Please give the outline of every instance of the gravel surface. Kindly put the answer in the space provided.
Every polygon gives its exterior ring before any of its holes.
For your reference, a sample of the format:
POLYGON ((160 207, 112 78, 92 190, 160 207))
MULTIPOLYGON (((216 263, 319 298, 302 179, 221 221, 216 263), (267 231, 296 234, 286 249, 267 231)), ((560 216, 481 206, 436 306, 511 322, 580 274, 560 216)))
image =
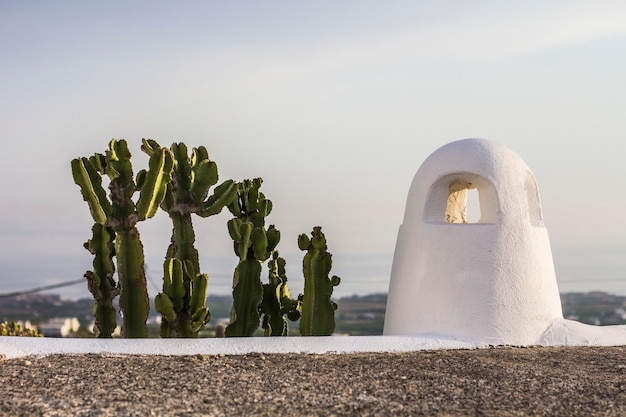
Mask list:
POLYGON ((205 356, 59 355, 4 360, 0 362, 0 415, 15 416, 230 416, 246 415, 265 416, 323 415, 328 416, 417 416, 510 416, 533 415, 568 416, 626 416, 626 346, 620 347, 546 348, 500 348, 469 350, 422 351, 407 353, 312 354, 251 354, 239 356, 205 356))

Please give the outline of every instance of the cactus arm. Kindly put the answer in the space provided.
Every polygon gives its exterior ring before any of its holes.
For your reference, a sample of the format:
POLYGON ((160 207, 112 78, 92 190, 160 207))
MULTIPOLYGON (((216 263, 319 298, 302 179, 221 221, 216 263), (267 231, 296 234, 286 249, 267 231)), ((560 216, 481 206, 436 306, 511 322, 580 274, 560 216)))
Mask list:
POLYGON ((301 301, 292 298, 291 293, 287 285, 287 278, 285 274, 285 265, 286 263, 284 259, 277 256, 276 262, 279 276, 281 278, 281 282, 277 289, 277 297, 279 298, 281 306, 280 314, 284 316, 286 314, 288 319, 292 321, 296 321, 300 319, 301 315, 301 301))
POLYGON ((114 139, 109 144, 109 149, 106 153, 106 165, 104 169, 110 180, 109 188, 112 205, 112 211, 110 216, 107 221, 108 225, 117 231, 122 230, 129 230, 135 227, 138 218, 132 197, 136 190, 136 186, 133 179, 133 172, 130 160, 131 156, 125 140, 118 141, 114 139))
POLYGON ((261 263, 253 259, 247 259, 239 262, 234 272, 233 285, 233 306, 231 312, 231 322, 226 329, 226 336, 231 337, 252 336, 259 326, 260 316, 258 306, 262 302, 263 294, 263 287, 260 279, 261 269, 261 263))
POLYGON ((89 161, 93 166, 96 170, 98 174, 103 175, 107 174, 106 173, 106 164, 107 166, 106 158, 104 154, 96 153, 94 155, 88 158, 89 161))
POLYGON ((130 161, 131 155, 126 141, 113 139, 109 144, 109 148, 106 153, 106 162, 107 162, 105 171, 111 180, 119 179, 126 184, 133 182, 133 173, 132 166, 130 161))
POLYGON ((207 295, 208 282, 209 278, 207 274, 197 274, 192 280, 192 293, 189 305, 190 311, 195 312, 203 308, 205 304, 207 295))
POLYGON ((104 189, 101 184, 102 180, 96 169, 89 159, 84 157, 71 160, 71 166, 73 178, 76 184, 80 187, 83 199, 87 202, 94 221, 100 224, 104 224, 112 212, 111 204, 108 200, 104 189))
POLYGON ((236 218, 231 218, 227 223, 227 227, 229 234, 231 238, 234 242, 238 242, 242 240, 242 236, 240 230, 241 223, 240 219, 236 218))
POLYGON ((137 173, 135 180, 137 189, 141 190, 145 184, 145 181, 147 177, 147 171, 143 169, 137 173))
POLYGON ((281 308, 280 299, 280 283, 274 282, 270 279, 269 283, 263 285, 263 299, 261 305, 260 310, 263 315, 262 327, 265 331, 264 336, 286 336, 288 333, 288 326, 286 321, 280 313, 281 308))
POLYGON ((190 330, 190 337, 197 337, 199 331, 205 328, 206 324, 210 321, 210 313, 208 307, 203 306, 199 309, 191 316, 190 330))
POLYGON ((278 252, 274 251, 271 259, 268 264, 269 268, 269 283, 263 285, 263 299, 260 310, 263 315, 262 327, 265 331, 266 336, 288 336, 288 326, 287 321, 284 316, 287 315, 290 320, 295 321, 299 319, 300 315, 300 302, 291 298, 291 294, 287 284, 287 278, 285 272, 286 261, 280 257, 278 252))
MULTIPOLYGON (((165 212, 170 212, 171 208, 175 205, 174 196, 172 190, 171 191, 172 186, 171 182, 175 179, 174 178, 176 167, 176 162, 173 156, 173 152, 170 151, 170 156, 172 156, 172 165, 171 176, 166 188, 164 197, 161 203, 161 207, 165 212)), ((143 138, 142 141, 141 150, 145 153, 152 158, 155 154, 160 153, 163 149, 155 140, 143 138)), ((142 188, 144 184, 139 184, 139 173, 138 175, 138 187, 142 188)))
POLYGON ((241 218, 244 214, 243 207, 242 209, 241 203, 240 196, 243 191, 244 193, 243 183, 237 183, 236 197, 235 195, 232 200, 227 206, 228 210, 237 218, 241 218))
POLYGON ((176 318, 176 314, 173 303, 171 299, 167 294, 163 293, 159 293, 155 298, 155 308, 159 313, 163 315, 163 318, 169 322, 174 322, 176 318))
POLYGON ((115 247, 117 260, 120 289, 120 307, 123 312, 123 326, 122 331, 125 336, 129 338, 147 337, 146 323, 149 311, 149 304, 146 279, 144 268, 144 257, 143 248, 139 236, 139 232, 135 229, 127 231, 121 231, 117 234, 115 247))
POLYGON ((171 338, 173 335, 173 328, 172 323, 174 323, 176 319, 176 314, 174 310, 172 301, 167 294, 163 293, 159 293, 155 298, 155 309, 162 315, 162 319, 160 329, 160 336, 163 338, 171 338))
POLYGON ((182 262, 177 259, 171 260, 178 265, 182 264, 181 277, 176 279, 179 290, 173 296, 174 298, 173 302, 176 313, 176 321, 171 323, 170 328, 175 331, 177 337, 190 338, 197 338, 200 330, 204 329, 205 325, 210 319, 210 313, 208 308, 204 304, 206 300, 208 281, 208 274, 197 274, 193 264, 189 259, 182 262))
POLYGON ((140 149, 149 156, 153 156, 154 153, 158 152, 162 149, 160 145, 155 140, 142 138, 142 144, 140 149))
MULTIPOLYGON (((171 143, 170 149, 174 158, 176 167, 175 172, 179 187, 178 191, 187 193, 191 186, 191 179, 192 175, 191 166, 188 155, 188 147, 183 143, 171 143)), ((186 194, 184 197, 189 198, 186 194)))
POLYGON ((175 332, 178 336, 187 337, 192 337, 187 330, 186 322, 188 321, 188 314, 186 306, 186 295, 190 290, 189 286, 188 269, 184 266, 184 262, 176 258, 167 258, 164 263, 164 276, 163 293, 159 294, 155 300, 155 306, 158 312, 162 314, 161 333, 161 337, 171 337, 175 332))
POLYGON ((266 233, 267 240, 268 242, 267 251, 271 253, 272 252, 274 251, 280 240, 280 230, 276 229, 274 225, 270 225, 266 233))
POLYGON ((141 188, 140 196, 137 205, 137 210, 140 221, 154 216, 165 197, 167 186, 171 180, 171 174, 173 167, 173 163, 171 153, 166 149, 161 149, 161 152, 154 152, 149 161, 149 170, 145 175, 140 184, 141 188))
POLYGON ((208 194, 209 188, 215 185, 219 179, 217 164, 209 159, 208 153, 205 147, 202 146, 194 150, 193 148, 191 162, 191 176, 190 193, 193 200, 197 201, 201 201, 205 200, 208 194))
POLYGON ((259 201, 259 190, 257 186, 253 186, 248 189, 247 193, 243 194, 242 199, 243 197, 243 204, 246 209, 246 211, 250 213, 254 213, 257 209, 259 201))
POLYGON ((113 305, 113 300, 119 293, 119 289, 114 281, 113 276, 115 269, 113 261, 115 232, 96 222, 92 228, 92 239, 85 243, 85 248, 91 252, 94 256, 93 265, 93 271, 87 271, 84 275, 88 283, 88 288, 94 297, 95 302, 93 311, 95 319, 95 323, 98 338, 110 338, 117 325, 116 320, 116 311, 113 305))
POLYGON ((242 222, 239 228, 239 231, 241 236, 241 240, 235 243, 239 243, 239 248, 238 255, 242 261, 248 259, 249 253, 249 249, 252 245, 251 235, 253 228, 251 223, 247 222, 242 222))
POLYGON ((213 194, 203 203, 201 205, 198 211, 198 215, 202 217, 206 217, 220 213, 224 207, 232 203, 237 193, 237 184, 232 180, 227 180, 215 188, 213 194))
POLYGON ((313 336, 330 335, 334 330, 334 310, 329 300, 331 293, 326 282, 324 280, 328 273, 331 259, 329 255, 322 258, 317 250, 308 252, 303 262, 303 266, 305 278, 304 296, 302 302, 302 316, 300 322, 300 333, 304 336, 313 336), (313 277, 307 281, 306 277, 313 277))
POLYGON ((316 336, 331 335, 334 331, 335 327, 334 312, 337 306, 331 300, 333 288, 340 281, 338 277, 328 278, 332 265, 332 255, 327 252, 326 240, 320 227, 315 227, 310 240, 306 235, 301 235, 298 240, 299 248, 307 252, 303 260, 303 270, 305 282, 302 300, 302 310, 300 322, 300 333, 304 336, 316 336))
POLYGON ((171 242, 168 256, 183 260, 189 260, 191 261, 196 272, 200 270, 199 263, 199 255, 197 250, 194 245, 195 243, 195 234, 190 213, 182 213, 173 211, 169 213, 173 226, 171 242))
POLYGON ((164 275, 165 277, 164 282, 168 283, 164 287, 164 291, 169 297, 173 304, 173 306, 176 312, 182 311, 184 304, 184 297, 186 292, 183 265, 179 259, 173 258, 168 258, 164 263, 164 275))
POLYGON ((167 192, 166 190, 165 196, 161 204, 161 208, 165 211, 169 213, 173 211, 173 208, 176 204, 172 194, 170 190, 172 186, 170 182, 167 187, 167 192))
POLYGON ((303 251, 307 251, 310 246, 310 241, 306 234, 300 234, 298 238, 298 245, 299 249, 303 251))
POLYGON ((267 251, 268 245, 268 241, 266 232, 264 228, 260 227, 253 227, 251 234, 252 247, 255 259, 257 259, 260 261, 264 261, 268 258, 269 254, 267 251))

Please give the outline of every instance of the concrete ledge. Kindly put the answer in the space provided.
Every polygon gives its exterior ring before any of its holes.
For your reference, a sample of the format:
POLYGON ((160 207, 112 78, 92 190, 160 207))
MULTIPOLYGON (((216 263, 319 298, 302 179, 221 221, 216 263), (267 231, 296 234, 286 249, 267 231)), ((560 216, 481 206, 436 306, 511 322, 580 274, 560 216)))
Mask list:
MULTIPOLYGON (((264 337, 213 339, 72 339, 13 337, 0 337, 0 354, 8 358, 57 354, 74 354, 99 353, 137 355, 141 354, 162 355, 238 355, 256 352, 261 353, 300 353, 311 354, 334 353, 383 352, 406 352, 424 350, 457 349, 470 349, 487 347, 491 344, 484 341, 462 341, 439 335, 427 334, 415 336, 342 336, 320 337, 264 337)), ((626 345, 626 326, 592 326, 569 320, 555 320, 534 344, 544 346, 615 346, 626 345)))
POLYGON ((202 354, 211 355, 235 355, 255 352, 266 353, 304 353, 308 354, 372 352, 404 352, 422 350, 453 349, 468 349, 480 347, 478 344, 436 337, 378 336, 334 336, 330 337, 302 337, 268 338, 263 337, 216 339, 63 339, 19 337, 0 337, 0 353, 9 358, 36 355, 102 353, 121 354, 188 355, 202 354))

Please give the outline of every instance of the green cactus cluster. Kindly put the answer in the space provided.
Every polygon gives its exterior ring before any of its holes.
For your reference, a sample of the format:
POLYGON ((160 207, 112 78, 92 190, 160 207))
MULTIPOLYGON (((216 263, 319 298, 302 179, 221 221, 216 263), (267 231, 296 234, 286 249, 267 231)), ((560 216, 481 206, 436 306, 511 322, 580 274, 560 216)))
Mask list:
POLYGON ((216 163, 210 159, 206 147, 193 148, 190 156, 184 143, 174 143, 167 149, 151 139, 143 139, 141 148, 149 157, 148 169, 139 171, 134 178, 130 153, 126 141, 113 139, 105 153, 71 160, 72 176, 89 208, 93 218, 92 237, 83 245, 93 256, 93 270, 85 272, 89 290, 94 298, 94 312, 98 337, 111 337, 117 325, 114 299, 118 296, 123 321, 121 334, 126 337, 147 337, 146 322, 149 310, 143 249, 136 223, 153 217, 160 208, 168 214, 172 222, 172 234, 163 265, 163 289, 155 298, 155 308, 162 315, 161 337, 197 337, 211 318, 206 302, 209 276, 201 272, 192 217, 193 213, 203 218, 219 214, 226 206, 233 216, 226 224, 238 262, 233 275, 233 303, 230 323, 225 330, 225 336, 252 336, 261 326, 266 336, 286 336, 288 332, 287 320, 300 321, 300 334, 305 335, 331 335, 334 330, 334 312, 337 307, 331 299, 333 289, 341 280, 335 276, 328 278, 333 263, 321 227, 314 227, 311 238, 303 234, 297 239, 300 249, 307 252, 303 259, 304 293, 294 300, 287 285, 286 262, 276 249, 282 235, 273 225, 265 227, 266 217, 272 212, 272 203, 260 190, 262 179, 245 180, 239 184, 229 179, 216 186, 219 178, 216 163), (261 281, 262 268, 266 260, 269 272, 267 284, 261 281), (106 177, 108 193, 103 182, 106 177))
POLYGON ((334 313, 338 306, 331 299, 333 288, 340 284, 340 278, 336 276, 328 277, 332 266, 332 256, 328 251, 326 239, 320 227, 314 227, 310 238, 303 234, 298 237, 298 245, 301 250, 307 252, 303 258, 304 293, 299 297, 302 303, 302 314, 299 327, 302 336, 319 336, 332 335, 335 327, 334 313))
MULTIPOLYGON (((205 305, 209 276, 200 272, 198 251, 195 247, 195 234, 192 221, 192 214, 206 217, 220 213, 226 204, 232 202, 238 187, 232 180, 227 180, 214 189, 213 194, 209 197, 209 189, 218 182, 218 173, 217 164, 211 160, 205 147, 194 148, 190 158, 186 145, 182 143, 173 143, 169 149, 173 157, 173 167, 172 178, 168 185, 161 207, 169 216, 173 225, 171 243, 168 248, 164 265, 163 292, 159 293, 155 300, 155 308, 162 314, 161 337, 196 337, 210 319, 209 309, 205 305)), ((142 150, 151 157, 163 150, 155 140, 143 140, 142 150)))
MULTIPOLYGON (((114 242, 114 254, 117 266, 118 283, 114 286, 119 289, 120 306, 123 319, 122 332, 126 337, 147 337, 146 322, 149 310, 149 306, 144 263, 144 253, 138 230, 136 226, 137 222, 154 216, 165 195, 167 185, 170 181, 173 167, 173 162, 170 152, 165 149, 155 153, 150 157, 148 170, 143 170, 138 173, 135 182, 131 161, 131 154, 125 140, 113 140, 109 144, 109 148, 105 154, 96 154, 89 158, 83 157, 72 160, 71 164, 73 179, 80 188, 84 199, 88 203, 94 222, 115 233, 114 242), (103 175, 109 178, 109 198, 102 184, 103 175), (132 198, 138 190, 140 194, 136 205, 132 198)), ((109 273, 110 267, 94 267, 94 271, 87 272, 88 285, 102 298, 96 304, 94 312, 98 321, 102 326, 99 330, 99 337, 110 337, 110 315, 109 302, 116 294, 109 273)), ((97 237, 87 243, 88 249, 96 253, 95 257, 101 259, 110 258, 110 247, 99 243, 97 237)))

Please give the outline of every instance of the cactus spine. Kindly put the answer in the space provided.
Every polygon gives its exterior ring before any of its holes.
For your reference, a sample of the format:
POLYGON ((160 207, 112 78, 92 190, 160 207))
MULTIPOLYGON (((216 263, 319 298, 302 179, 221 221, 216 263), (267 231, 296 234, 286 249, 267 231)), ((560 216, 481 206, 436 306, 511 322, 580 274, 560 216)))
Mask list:
MULTIPOLYGON (((209 189, 218 182, 217 164, 211 160, 205 147, 194 148, 190 159, 185 143, 173 143, 170 148, 173 159, 173 170, 171 182, 167 186, 165 197, 161 204, 161 208, 168 213, 173 225, 171 243, 168 248, 164 265, 164 278, 163 291, 155 298, 155 308, 162 314, 161 337, 198 337, 199 331, 203 329, 210 318, 209 310, 205 305, 209 275, 200 273, 199 258, 198 252, 194 246, 195 238, 191 214, 196 214, 205 217, 219 213, 225 205, 231 203, 238 187, 232 180, 227 180, 215 188, 213 194, 208 198, 209 189)), ((163 150, 156 141, 143 139, 142 150, 151 156, 163 150)))
POLYGON ((227 328, 225 333, 227 337, 240 336, 252 336, 259 326, 260 318, 259 306, 263 300, 263 286, 260 278, 263 262, 268 259, 280 240, 280 232, 272 225, 265 229, 265 217, 272 211, 272 203, 259 189, 262 183, 262 179, 258 178, 253 180, 246 180, 238 185, 237 196, 228 206, 229 211, 235 216, 228 223, 229 233, 234 242, 234 251, 239 258, 239 262, 235 269, 233 279, 233 306, 231 312, 231 321, 227 328))
MULTIPOLYGON (((165 195, 166 187, 170 180, 173 163, 170 152, 166 150, 154 153, 149 159, 149 169, 140 171, 137 175, 137 182, 134 181, 130 153, 126 141, 113 139, 110 143, 105 155, 97 154, 89 158, 78 158, 71 161, 73 179, 81 189, 84 200, 88 203, 92 216, 97 223, 115 231, 115 255, 119 280, 120 302, 123 318, 122 333, 127 337, 147 337, 146 322, 149 310, 149 306, 144 265, 144 255, 139 233, 136 227, 137 222, 154 216, 165 195), (102 182, 103 174, 109 177, 110 202, 107 198, 102 182), (138 189, 140 194, 136 205, 131 198, 138 189)), ((106 321, 104 315, 101 320, 106 321)))
POLYGON ((317 336, 332 335, 335 328, 334 312, 338 306, 331 299, 333 287, 339 285, 341 279, 336 276, 328 278, 332 265, 332 256, 327 250, 327 243, 320 227, 314 227, 310 240, 304 233, 298 237, 298 245, 300 249, 307 252, 303 260, 304 286, 304 294, 300 296, 302 303, 300 326, 300 333, 304 336, 317 336))
POLYGON ((287 277, 285 271, 286 260, 279 256, 278 251, 274 251, 271 259, 268 264, 269 268, 269 283, 263 285, 263 299, 260 307, 260 311, 263 315, 262 324, 265 336, 288 336, 288 324, 285 315, 292 321, 297 321, 300 317, 301 302, 297 300, 294 300, 287 285, 287 277))

